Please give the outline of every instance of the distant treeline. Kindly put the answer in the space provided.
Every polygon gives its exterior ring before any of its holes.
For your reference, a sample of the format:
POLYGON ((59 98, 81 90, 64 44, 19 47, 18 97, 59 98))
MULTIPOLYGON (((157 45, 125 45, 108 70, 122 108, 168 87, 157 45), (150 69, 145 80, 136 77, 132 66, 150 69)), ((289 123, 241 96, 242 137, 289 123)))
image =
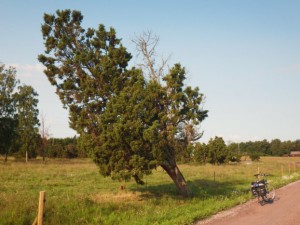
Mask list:
MULTIPOLYGON (((78 139, 75 135, 75 137, 59 138, 50 138, 47 140, 42 141, 41 137, 38 137, 35 139, 36 143, 30 147, 28 157, 31 158, 36 158, 37 156, 51 158, 83 158, 87 157, 87 153, 85 151, 81 150, 79 146, 78 145, 78 139)), ((9 156, 14 156, 18 158, 24 158, 25 156, 25 152, 17 148, 10 152, 9 156)))
MULTIPOLYGON (((292 141, 282 141, 278 139, 275 139, 270 142, 266 140, 258 141, 252 141, 237 143, 231 143, 226 145, 222 137, 216 137, 210 140, 207 144, 198 142, 191 144, 186 148, 177 147, 177 161, 183 163, 189 163, 194 162, 203 164, 207 163, 216 164, 239 162, 242 156, 248 156, 253 160, 258 160, 262 156, 287 156, 292 151, 300 151, 300 140, 292 141)), ((84 158, 89 156, 87 148, 83 145, 79 137, 73 136, 75 137, 59 138, 50 138, 43 142, 40 137, 36 138, 36 143, 30 147, 30 158, 34 158, 38 156, 43 156, 50 158, 84 158)), ((24 157, 24 151, 14 149, 9 155, 15 156, 19 158, 24 157)))
POLYGON ((216 164, 220 164, 232 162, 239 162, 242 156, 249 156, 253 160, 259 160, 260 156, 280 156, 289 155, 291 151, 300 151, 300 140, 292 141, 282 141, 278 139, 275 139, 270 142, 266 140, 258 141, 252 141, 237 143, 231 143, 226 145, 224 141, 221 137, 216 137, 210 140, 207 144, 203 143, 197 143, 189 145, 188 149, 183 151, 179 152, 177 160, 182 163, 195 162, 204 164, 207 163, 216 164))
POLYGON ((48 139, 47 144, 45 148, 45 153, 46 157, 55 158, 83 158, 87 157, 87 153, 78 147, 78 140, 77 136, 72 138, 52 138, 48 139))
POLYGON ((263 155, 268 156, 280 156, 287 155, 292 151, 300 151, 300 140, 292 141, 282 141, 278 139, 275 139, 270 142, 266 140, 260 141, 254 141, 244 142, 238 143, 240 144, 234 143, 230 144, 231 148, 239 149, 241 153, 246 153, 250 154, 252 153, 256 153, 263 156, 263 155))

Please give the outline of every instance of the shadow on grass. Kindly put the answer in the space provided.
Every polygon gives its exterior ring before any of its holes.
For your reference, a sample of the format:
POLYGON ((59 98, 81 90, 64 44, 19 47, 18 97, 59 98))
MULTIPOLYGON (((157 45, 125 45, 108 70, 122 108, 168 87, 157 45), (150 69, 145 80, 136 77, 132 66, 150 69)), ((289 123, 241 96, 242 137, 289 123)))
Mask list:
MULTIPOLYGON (((188 185, 192 193, 191 199, 204 199, 211 198, 226 197, 237 196, 243 194, 249 193, 250 189, 251 188, 237 189, 237 186, 244 185, 243 182, 234 181, 228 182, 230 181, 215 182, 211 180, 201 179, 198 180, 188 181, 188 185)), ((129 188, 129 190, 133 191, 141 192, 141 197, 145 199, 161 197, 166 196, 164 197, 169 197, 175 199, 184 199, 184 197, 179 195, 179 193, 176 188, 175 184, 169 183, 170 184, 150 185, 141 185, 134 187, 129 188)))

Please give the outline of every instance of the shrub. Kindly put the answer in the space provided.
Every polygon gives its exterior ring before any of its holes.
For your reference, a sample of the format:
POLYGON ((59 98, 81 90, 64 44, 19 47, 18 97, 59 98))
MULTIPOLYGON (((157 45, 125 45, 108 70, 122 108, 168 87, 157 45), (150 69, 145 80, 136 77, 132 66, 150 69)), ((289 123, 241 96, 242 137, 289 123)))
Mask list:
POLYGON ((260 156, 259 153, 255 152, 254 152, 249 155, 249 156, 252 161, 259 161, 260 160, 260 156))

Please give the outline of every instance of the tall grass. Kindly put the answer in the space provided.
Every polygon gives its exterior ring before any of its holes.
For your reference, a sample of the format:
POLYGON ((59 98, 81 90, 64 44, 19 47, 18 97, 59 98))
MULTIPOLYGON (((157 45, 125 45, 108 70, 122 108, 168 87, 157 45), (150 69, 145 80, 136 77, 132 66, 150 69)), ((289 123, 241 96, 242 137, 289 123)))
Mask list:
POLYGON ((203 166, 197 165, 179 165, 194 194, 192 198, 186 199, 178 196, 174 185, 166 173, 160 168, 154 171, 152 175, 145 177, 146 185, 138 186, 133 182, 122 183, 101 177, 96 166, 89 160, 48 160, 44 163, 38 160, 27 163, 10 160, 7 164, 0 163, 0 225, 15 224, 32 224, 37 212, 39 191, 46 191, 45 217, 44 224, 65 224, 101 224, 105 225, 112 224, 191 224, 197 220, 207 217, 219 211, 247 201, 252 197, 249 191, 250 182, 254 180, 253 175, 259 168, 260 172, 272 174, 269 179, 276 188, 300 178, 300 167, 296 166, 295 162, 300 162, 300 158, 263 157, 259 162, 242 161, 240 164, 219 166, 207 165, 203 166), (125 186, 124 190, 119 189, 121 185, 125 186))

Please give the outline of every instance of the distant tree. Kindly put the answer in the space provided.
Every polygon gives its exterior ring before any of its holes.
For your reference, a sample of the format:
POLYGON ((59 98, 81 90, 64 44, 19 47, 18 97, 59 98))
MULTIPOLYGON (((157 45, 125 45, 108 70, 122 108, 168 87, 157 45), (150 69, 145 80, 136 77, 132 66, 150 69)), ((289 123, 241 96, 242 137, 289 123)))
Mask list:
POLYGON ((65 149, 63 157, 66 158, 76 158, 78 157, 78 153, 77 150, 76 145, 74 145, 70 144, 66 146, 65 149))
POLYGON ((16 78, 16 70, 12 67, 5 69, 5 65, 0 65, 0 154, 4 154, 5 161, 7 161, 7 157, 9 152, 16 137, 16 132, 18 124, 16 106, 16 88, 19 82, 16 78))
POLYGON ((283 141, 281 144, 281 149, 280 151, 282 155, 287 154, 288 154, 294 149, 294 145, 292 141, 283 141))
POLYGON ((38 102, 37 96, 39 95, 35 91, 31 86, 24 85, 18 87, 18 99, 17 103, 18 117, 19 124, 18 125, 18 145, 19 143, 21 153, 25 153, 30 158, 36 157, 37 149, 39 145, 40 138, 38 129, 39 123, 38 115, 39 113, 37 106, 38 102))
POLYGON ((228 154, 227 159, 232 162, 240 162, 242 154, 240 152, 239 144, 235 143, 232 143, 227 146, 228 152, 228 154))
POLYGON ((206 144, 205 143, 201 143, 197 142, 195 145, 193 154, 194 160, 194 161, 202 164, 206 164, 206 163, 208 160, 208 148, 206 144))
POLYGON ((242 153, 245 152, 249 153, 247 154, 255 153, 259 153, 261 155, 271 155, 272 153, 270 149, 270 143, 265 139, 261 141, 249 141, 244 143, 240 143, 240 149, 242 153))
POLYGON ((5 155, 5 160, 7 160, 8 153, 15 153, 23 150, 23 152, 33 149, 28 156, 35 156, 36 149, 40 140, 37 131, 37 127, 39 124, 37 117, 38 112, 37 107, 38 100, 36 99, 37 94, 31 86, 19 86, 20 81, 16 79, 16 70, 12 67, 5 69, 3 64, 0 67, 0 153, 5 155))
POLYGON ((48 141, 45 152, 48 157, 55 158, 76 158, 80 155, 78 155, 77 138, 75 135, 73 138, 68 137, 66 138, 49 138, 48 141))
POLYGON ((60 139, 54 138, 49 138, 47 147, 45 152, 47 157, 52 158, 62 158, 63 156, 64 148, 63 150, 63 145, 61 143, 60 139))
POLYGON ((255 143, 251 141, 247 141, 249 142, 240 143, 240 148, 241 152, 245 152, 251 154, 249 153, 254 152, 258 151, 254 144, 255 143))
POLYGON ((296 140, 290 143, 290 151, 299 151, 300 147, 300 140, 296 140))
POLYGON ((6 117, 13 117, 16 113, 15 105, 16 101, 16 96, 15 92, 18 84, 19 84, 19 80, 16 77, 16 72, 15 68, 11 67, 7 69, 5 69, 5 65, 0 65, 0 94, 0 114, 1 118, 6 117))
POLYGON ((222 164, 228 161, 228 150, 226 145, 222 137, 215 137, 214 139, 210 139, 207 145, 208 151, 208 157, 209 163, 214 164, 222 164))
POLYGON ((150 173, 152 169, 161 166, 169 175, 182 195, 188 195, 189 191, 185 180, 176 163, 176 146, 183 141, 180 128, 185 124, 191 124, 196 125, 206 118, 207 112, 200 107, 203 97, 198 88, 184 87, 185 69, 177 63, 163 79, 163 86, 156 80, 146 80, 141 71, 134 68, 128 70, 127 66, 131 56, 121 44, 121 40, 116 37, 116 31, 111 27, 108 32, 102 24, 97 30, 89 28, 85 31, 81 26, 83 17, 80 12, 67 10, 59 11, 54 15, 45 14, 42 30, 46 48, 45 55, 40 55, 39 59, 46 67, 45 73, 52 85, 56 85, 58 94, 65 107, 69 108, 70 113, 71 127, 85 138, 81 139, 90 142, 82 145, 88 149, 92 149, 95 162, 99 166, 101 174, 119 179, 129 179, 133 177, 137 183, 143 184, 142 175, 150 173))
POLYGON ((40 116, 40 130, 39 130, 41 138, 41 142, 40 153, 43 159, 44 162, 45 160, 45 152, 48 144, 48 140, 50 136, 50 133, 49 128, 46 124, 46 115, 42 113, 40 116))
POLYGON ((279 139, 275 139, 271 141, 270 144, 270 149, 271 155, 276 156, 280 156, 284 154, 281 150, 282 149, 281 146, 281 141, 279 139))
POLYGON ((257 146, 256 148, 258 152, 261 152, 261 154, 266 155, 271 155, 270 147, 270 143, 265 139, 264 140, 255 142, 256 146, 257 146))
POLYGON ((292 150, 296 151, 300 151, 300 139, 298 139, 294 141, 295 145, 294 143, 294 149, 292 150))

